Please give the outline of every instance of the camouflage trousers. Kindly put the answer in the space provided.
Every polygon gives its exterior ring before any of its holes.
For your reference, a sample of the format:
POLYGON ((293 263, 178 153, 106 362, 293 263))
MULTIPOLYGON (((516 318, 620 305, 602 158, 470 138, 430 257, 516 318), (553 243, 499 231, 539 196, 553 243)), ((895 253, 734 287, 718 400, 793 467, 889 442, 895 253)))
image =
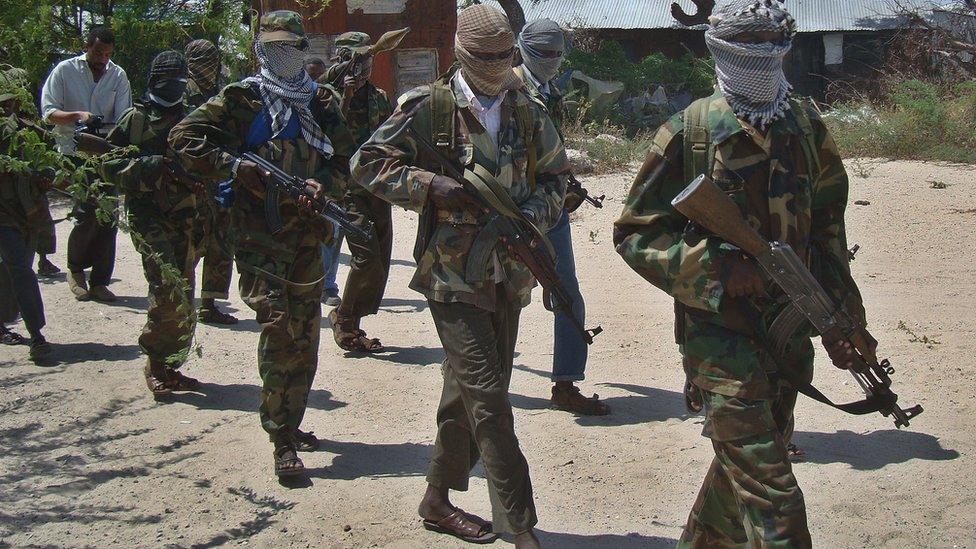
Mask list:
POLYGON ((256 319, 262 328, 258 346, 258 370, 263 383, 260 410, 261 424, 273 440, 278 433, 288 433, 300 427, 306 408, 308 397, 317 368, 321 318, 320 302, 323 284, 323 272, 321 244, 300 247, 293 262, 284 262, 258 253, 238 251, 239 288, 243 300, 256 314, 256 319), (279 279, 256 272, 255 267, 272 274, 279 279))
POLYGON ((198 216, 194 226, 194 239, 198 260, 203 257, 200 298, 205 299, 228 299, 232 273, 233 259, 225 248, 229 245, 226 239, 221 243, 218 227, 228 227, 231 222, 229 210, 214 206, 209 206, 205 200, 199 200, 198 216))
POLYGON ((800 548, 811 547, 803 496, 792 470, 787 451, 787 445, 792 434, 793 410, 797 396, 796 390, 782 390, 775 400, 736 398, 701 390, 706 414, 705 435, 712 440, 715 455, 678 545, 683 548, 800 548))
POLYGON ((189 349, 195 325, 192 303, 194 276, 193 265, 192 228, 189 221, 174 221, 163 216, 153 206, 129 203, 128 208, 133 243, 142 256, 144 274, 149 287, 147 321, 139 338, 139 346, 149 359, 149 370, 158 370, 167 367, 178 369, 185 359, 181 356, 189 349), (164 277, 165 270, 183 277, 184 286, 164 277))
POLYGON ((360 188, 347 194, 345 202, 347 211, 359 226, 370 220, 373 224, 374 238, 367 243, 356 242, 350 239, 348 243, 351 255, 350 267, 342 297, 342 302, 337 311, 341 317, 358 319, 368 315, 376 314, 380 306, 390 273, 393 237, 392 228, 392 212, 390 204, 360 188))

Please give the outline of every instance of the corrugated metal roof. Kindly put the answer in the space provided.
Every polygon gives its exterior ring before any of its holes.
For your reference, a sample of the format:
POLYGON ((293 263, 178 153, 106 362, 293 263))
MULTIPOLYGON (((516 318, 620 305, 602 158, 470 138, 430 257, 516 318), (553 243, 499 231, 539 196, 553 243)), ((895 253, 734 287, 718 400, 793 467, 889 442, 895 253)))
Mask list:
MULTIPOLYGON (((634 29, 683 28, 670 15, 671 0, 519 0, 529 21, 541 18, 549 18, 566 27, 602 29, 634 29)), ((888 29, 900 27, 897 5, 935 6, 948 4, 952 0, 790 0, 786 5, 797 19, 799 32, 851 31, 888 29)), ((677 0, 687 13, 694 13, 694 6, 690 0, 677 0)), ((491 0, 484 2, 497 5, 491 0)))

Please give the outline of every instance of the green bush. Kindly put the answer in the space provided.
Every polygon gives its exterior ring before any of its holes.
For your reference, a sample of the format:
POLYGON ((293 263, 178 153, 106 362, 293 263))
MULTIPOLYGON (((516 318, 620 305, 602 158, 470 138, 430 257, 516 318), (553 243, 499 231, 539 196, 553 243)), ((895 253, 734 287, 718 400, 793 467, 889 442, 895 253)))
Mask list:
POLYGON ((646 57, 638 63, 628 60, 619 42, 606 39, 595 53, 588 53, 578 49, 571 52, 566 58, 566 67, 575 70, 580 70, 589 76, 603 80, 612 80, 622 82, 625 88, 624 96, 638 95, 646 91, 652 93, 658 85, 664 85, 669 94, 679 93, 688 89, 695 97, 710 95, 712 88, 712 83, 714 76, 714 65, 710 59, 699 59, 689 54, 673 60, 658 52, 646 57))
POLYGON ((872 157, 900 159, 936 160, 976 164, 976 83, 968 82, 946 89, 937 85, 916 80, 911 80, 896 85, 879 106, 865 102, 841 105, 826 115, 825 119, 843 155, 847 157, 872 157))

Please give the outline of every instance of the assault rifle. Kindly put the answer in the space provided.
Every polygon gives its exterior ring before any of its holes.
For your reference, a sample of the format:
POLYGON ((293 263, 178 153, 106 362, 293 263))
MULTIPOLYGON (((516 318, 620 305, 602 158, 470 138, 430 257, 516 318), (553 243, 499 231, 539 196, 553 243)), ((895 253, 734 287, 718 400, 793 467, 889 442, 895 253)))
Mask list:
MULTIPOLYGON (((575 175, 570 174, 568 178, 567 193, 573 193, 596 208, 603 208, 603 203, 606 197, 605 194, 598 197, 591 196, 588 190, 583 187, 581 182, 577 179, 575 175)), ((567 209, 572 212, 580 205, 576 203, 575 207, 567 207, 567 209)))
MULTIPOLYGON (((555 260, 548 245, 540 241, 544 236, 540 237, 536 228, 526 226, 526 222, 504 214, 487 199, 456 165, 411 127, 412 119, 407 121, 406 128, 421 149, 451 177, 460 183, 468 193, 482 202, 490 217, 485 223, 486 227, 496 226, 499 238, 507 247, 532 273, 543 288, 543 302, 546 309, 554 313, 562 311, 587 344, 591 346, 594 337, 603 331, 601 326, 587 330, 573 312, 573 299, 563 286, 555 269, 555 260)), ((473 178, 479 177, 476 173, 466 172, 473 178)))
POLYGON ((895 372, 887 358, 879 362, 876 353, 847 312, 838 307, 789 245, 777 242, 768 242, 742 218, 739 208, 708 176, 700 175, 672 201, 672 205, 688 219, 710 231, 721 239, 734 245, 755 259, 770 278, 789 298, 792 304, 775 319, 770 329, 774 350, 781 354, 796 331, 807 321, 828 341, 848 341, 854 351, 853 366, 850 371, 866 395, 864 400, 847 404, 836 405, 809 384, 796 389, 810 397, 849 413, 860 415, 874 412, 893 417, 896 427, 908 426, 911 419, 922 413, 922 407, 917 405, 906 410, 897 405, 898 396, 891 390, 890 374, 895 372))
POLYGON ((284 229, 279 208, 280 193, 284 193, 296 200, 301 196, 306 196, 313 204, 315 213, 334 223, 343 229, 351 239, 362 242, 367 242, 373 238, 373 224, 367 219, 361 227, 351 220, 348 214, 335 200, 317 198, 307 190, 305 180, 297 176, 289 174, 265 159, 252 152, 246 152, 240 155, 240 160, 254 163, 262 170, 270 174, 270 184, 266 191, 265 214, 267 224, 273 235, 284 229))

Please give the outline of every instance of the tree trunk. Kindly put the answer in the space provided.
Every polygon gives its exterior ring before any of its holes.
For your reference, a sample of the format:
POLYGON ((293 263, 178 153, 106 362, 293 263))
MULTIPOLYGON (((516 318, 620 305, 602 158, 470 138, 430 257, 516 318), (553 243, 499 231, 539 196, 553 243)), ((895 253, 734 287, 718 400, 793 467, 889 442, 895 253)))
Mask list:
POLYGON ((497 0, 505 12, 512 28, 516 34, 520 33, 526 22, 524 12, 518 0, 497 0))

